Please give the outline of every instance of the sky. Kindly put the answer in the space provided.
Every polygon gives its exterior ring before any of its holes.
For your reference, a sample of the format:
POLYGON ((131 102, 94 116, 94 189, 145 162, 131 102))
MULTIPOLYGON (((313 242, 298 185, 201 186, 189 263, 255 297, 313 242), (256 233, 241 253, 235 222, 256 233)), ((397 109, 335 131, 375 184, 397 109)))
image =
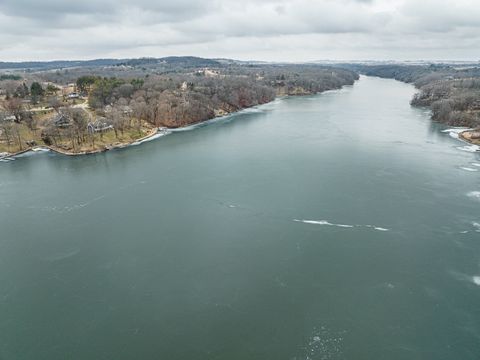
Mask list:
POLYGON ((0 61, 158 57, 177 55, 190 55, 214 58, 227 58, 243 60, 287 61, 293 62, 327 60, 480 60, 480 0, 174 0, 83 0, 77 1, 55 0, 0 0, 0 61))

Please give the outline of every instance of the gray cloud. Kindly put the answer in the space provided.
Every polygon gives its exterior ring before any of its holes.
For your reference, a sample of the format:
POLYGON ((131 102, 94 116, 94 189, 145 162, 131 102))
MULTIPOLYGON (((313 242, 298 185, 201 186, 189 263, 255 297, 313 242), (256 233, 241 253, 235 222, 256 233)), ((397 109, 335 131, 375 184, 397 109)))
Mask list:
POLYGON ((377 58, 387 59, 398 58, 480 58, 480 22, 480 3, 475 0, 308 0, 212 0, 208 1, 188 0, 163 1, 153 0, 84 0, 76 2, 66 2, 62 0, 0 0, 0 60, 71 58, 162 56, 170 54, 231 57, 243 59, 287 60, 296 61, 326 58, 346 59, 377 58))
POLYGON ((211 7, 209 3, 186 0, 177 0, 169 2, 150 0, 139 0, 135 1, 121 0, 87 0, 67 2, 63 0, 45 0, 41 1, 29 0, 3 0, 0 4, 0 10, 5 14, 33 18, 42 17, 46 14, 52 16, 70 14, 97 14, 117 12, 120 9, 138 7, 150 11, 171 14, 176 14, 180 12, 187 12, 191 13, 205 10, 211 7))

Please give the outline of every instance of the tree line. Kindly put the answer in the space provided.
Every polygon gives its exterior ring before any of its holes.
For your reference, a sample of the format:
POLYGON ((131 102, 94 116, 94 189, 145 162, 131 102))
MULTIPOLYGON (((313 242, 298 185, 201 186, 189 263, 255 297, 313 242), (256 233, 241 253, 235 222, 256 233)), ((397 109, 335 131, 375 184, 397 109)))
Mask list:
MULTIPOLYGON (((359 77, 355 72, 347 69, 314 65, 287 65, 223 63, 214 61, 208 62, 194 58, 173 58, 163 61, 144 61, 93 69, 79 68, 25 74, 21 79, 1 81, 0 88, 5 93, 0 103, 0 140, 21 149, 26 146, 24 137, 69 150, 85 149, 85 144, 91 143, 95 148, 95 142, 103 138, 104 132, 89 133, 89 124, 97 122, 113 131, 117 141, 123 142, 143 136, 154 127, 167 127, 174 128, 200 122, 246 108, 272 101, 276 96, 313 94, 353 84, 359 77), (88 99, 88 108, 82 104, 83 99, 73 100, 58 94, 59 90, 53 83, 69 89, 73 81, 77 93, 88 99), (59 125, 58 120, 61 116, 69 120, 67 125, 59 125), (41 104, 33 113, 31 104, 41 104), (212 67, 197 67, 198 63, 212 67)), ((111 134, 99 146, 115 142, 111 134)))
POLYGON ((156 126, 178 127, 210 119, 216 116, 272 101, 278 95, 290 95, 313 94, 351 84, 358 78, 357 74, 348 70, 315 66, 241 66, 215 71, 211 70, 207 71, 203 70, 149 76, 131 79, 87 75, 77 78, 77 87, 83 91, 88 92, 89 105, 98 112, 103 114, 112 112, 130 111, 134 117, 143 119, 156 126))

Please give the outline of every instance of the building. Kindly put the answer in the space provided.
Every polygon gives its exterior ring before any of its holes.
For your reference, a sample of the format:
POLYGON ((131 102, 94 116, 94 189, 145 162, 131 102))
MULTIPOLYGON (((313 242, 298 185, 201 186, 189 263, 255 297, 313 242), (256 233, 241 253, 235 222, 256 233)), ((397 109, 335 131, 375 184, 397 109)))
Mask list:
POLYGON ((53 121, 56 127, 65 128, 65 127, 69 127, 71 124, 71 120, 68 115, 61 113, 60 112, 53 120, 53 121))
POLYGON ((67 99, 77 99, 81 96, 76 92, 73 92, 67 95, 67 99))
POLYGON ((100 132, 104 132, 108 131, 113 130, 113 126, 107 123, 105 118, 97 118, 97 120, 93 122, 89 122, 87 126, 87 130, 89 134, 92 134, 100 132))

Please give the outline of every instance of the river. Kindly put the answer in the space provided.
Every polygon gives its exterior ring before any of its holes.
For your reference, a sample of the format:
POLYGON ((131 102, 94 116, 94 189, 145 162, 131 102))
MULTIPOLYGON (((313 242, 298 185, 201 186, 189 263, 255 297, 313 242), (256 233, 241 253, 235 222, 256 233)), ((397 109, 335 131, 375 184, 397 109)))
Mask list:
POLYGON ((142 145, 90 156, 69 157, 47 153, 36 154, 0 164, 0 360, 163 359, 294 360, 341 359, 453 359, 478 359, 480 355, 480 155, 430 121, 428 111, 410 107, 409 101, 415 91, 412 86, 391 80, 363 77, 354 86, 314 96, 285 98, 190 130, 179 131, 142 145))

